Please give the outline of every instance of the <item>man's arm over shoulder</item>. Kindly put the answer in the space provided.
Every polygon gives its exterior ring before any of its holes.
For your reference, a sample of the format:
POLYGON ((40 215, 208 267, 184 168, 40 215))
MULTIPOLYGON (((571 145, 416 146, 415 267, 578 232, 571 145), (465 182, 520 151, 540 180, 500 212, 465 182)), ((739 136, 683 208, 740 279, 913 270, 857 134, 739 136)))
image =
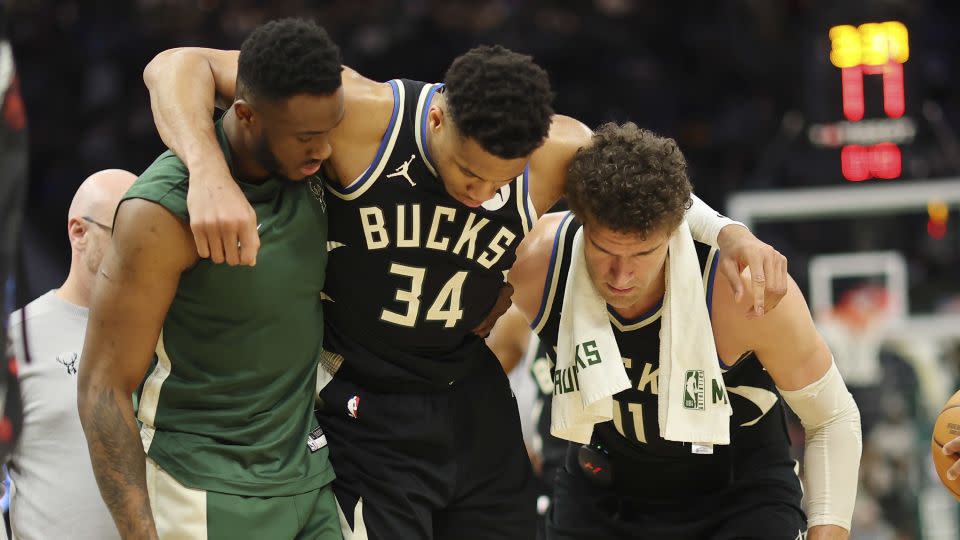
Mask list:
POLYGON ((161 52, 144 69, 144 81, 150 93, 152 110, 159 134, 166 145, 186 164, 191 176, 188 198, 195 244, 201 257, 210 257, 215 263, 254 265, 259 247, 259 237, 256 233, 256 214, 234 181, 218 142, 213 121, 215 95, 219 94, 232 103, 235 93, 239 52, 197 48, 180 48, 161 52))
POLYGON ((578 149, 590 143, 592 132, 587 126, 578 120, 564 115, 554 115, 547 139, 542 146, 535 151, 530 160, 531 178, 530 187, 531 197, 538 215, 544 215, 564 194, 567 171, 578 149))
MULTIPOLYGON (((804 298, 795 282, 789 280, 786 294, 777 309, 759 318, 747 318, 745 307, 753 302, 751 290, 748 286, 738 305, 732 288, 726 279, 715 277, 712 321, 719 354, 729 363, 748 351, 754 351, 780 391, 785 401, 799 417, 806 431, 806 447, 804 465, 807 486, 806 497, 810 540, 844 539, 848 537, 856 492, 862 442, 859 411, 834 364, 831 353, 815 326, 804 298)), ((750 283, 749 271, 745 270, 742 279, 750 283)))
POLYGON ((508 274, 508 281, 514 288, 513 303, 531 324, 540 311, 555 238, 562 222, 569 215, 568 211, 546 214, 540 219, 518 247, 516 260, 508 274))
POLYGON ((156 55, 144 69, 143 78, 149 92, 154 119, 163 142, 179 156, 191 170, 207 163, 211 152, 220 153, 213 127, 215 100, 219 99, 224 108, 234 101, 239 52, 202 48, 185 47, 166 50, 156 55))
POLYGON ((344 107, 344 118, 330 133, 330 142, 333 148, 333 152, 329 160, 336 174, 336 180, 345 186, 364 173, 376 156, 381 142, 385 135, 394 111, 395 101, 393 87, 387 82, 379 82, 366 77, 349 67, 343 66, 341 77, 343 87, 344 107))
POLYGON ((95 280, 92 295, 89 321, 79 370, 78 387, 78 408, 99 489, 123 538, 157 538, 146 487, 144 452, 133 413, 132 394, 143 378, 153 356, 166 314, 173 299, 182 273, 198 259, 189 230, 185 224, 159 205, 138 199, 121 202, 116 217, 113 236, 95 280))

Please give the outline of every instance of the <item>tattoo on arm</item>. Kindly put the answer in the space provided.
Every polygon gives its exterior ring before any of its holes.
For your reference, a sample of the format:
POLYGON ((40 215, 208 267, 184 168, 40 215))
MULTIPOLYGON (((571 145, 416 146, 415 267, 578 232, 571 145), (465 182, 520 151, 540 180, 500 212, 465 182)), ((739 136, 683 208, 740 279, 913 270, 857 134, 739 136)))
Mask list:
POLYGON ((93 467, 101 495, 112 515, 117 527, 123 538, 155 538, 156 533, 147 491, 145 469, 145 456, 132 411, 132 402, 124 402, 113 390, 101 387, 91 389, 88 423, 85 427, 93 467))

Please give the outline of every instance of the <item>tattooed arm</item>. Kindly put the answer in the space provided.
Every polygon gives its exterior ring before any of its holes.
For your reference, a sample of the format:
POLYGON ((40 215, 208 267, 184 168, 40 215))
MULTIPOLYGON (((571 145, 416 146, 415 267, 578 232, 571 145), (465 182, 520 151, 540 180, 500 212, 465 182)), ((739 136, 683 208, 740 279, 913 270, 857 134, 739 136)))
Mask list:
POLYGON ((89 322, 79 370, 78 387, 78 408, 99 489, 123 539, 153 539, 157 537, 145 480, 145 456, 133 413, 132 394, 142 379, 151 360, 165 317, 176 291, 181 273, 198 259, 189 227, 160 206, 138 198, 122 202, 117 212, 112 240, 106 252, 93 287, 89 322))

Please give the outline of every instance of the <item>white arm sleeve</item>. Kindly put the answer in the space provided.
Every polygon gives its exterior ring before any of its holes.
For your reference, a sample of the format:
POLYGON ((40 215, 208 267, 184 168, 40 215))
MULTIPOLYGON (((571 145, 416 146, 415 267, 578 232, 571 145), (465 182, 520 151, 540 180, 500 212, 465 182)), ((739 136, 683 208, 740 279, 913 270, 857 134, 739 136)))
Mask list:
POLYGON ((741 223, 730 219, 717 212, 701 200, 695 195, 691 194, 692 206, 685 214, 685 218, 690 228, 692 236, 696 240, 710 245, 714 247, 719 247, 717 239, 721 229, 728 225, 735 224, 746 227, 741 223))
POLYGON ((806 431, 804 467, 806 482, 805 496, 807 500, 808 528, 820 525, 836 525, 849 530, 856 496, 862 441, 859 411, 835 364, 831 362, 831 366, 822 378, 802 389, 793 391, 779 390, 786 402, 799 417, 806 431))

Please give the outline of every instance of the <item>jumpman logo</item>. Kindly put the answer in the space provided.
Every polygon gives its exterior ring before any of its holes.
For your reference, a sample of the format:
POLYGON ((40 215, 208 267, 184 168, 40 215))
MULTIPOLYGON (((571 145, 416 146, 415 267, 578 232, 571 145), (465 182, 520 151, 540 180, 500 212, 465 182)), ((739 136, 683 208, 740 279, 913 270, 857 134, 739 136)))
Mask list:
POLYGON ((415 159, 416 155, 412 154, 409 160, 402 163, 393 173, 386 175, 386 178, 390 178, 394 177, 401 176, 407 180, 411 186, 416 186, 416 184, 409 175, 408 170, 413 160, 415 159))

